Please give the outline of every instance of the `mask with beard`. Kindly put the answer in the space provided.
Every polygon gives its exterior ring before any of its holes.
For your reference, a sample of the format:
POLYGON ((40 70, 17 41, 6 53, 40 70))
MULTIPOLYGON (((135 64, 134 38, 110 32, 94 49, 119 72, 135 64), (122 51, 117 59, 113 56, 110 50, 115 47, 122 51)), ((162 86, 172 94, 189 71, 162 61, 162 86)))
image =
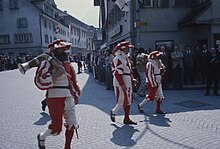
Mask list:
POLYGON ((68 56, 66 52, 59 53, 55 52, 54 51, 54 56, 59 60, 62 62, 67 61, 68 61, 68 56))

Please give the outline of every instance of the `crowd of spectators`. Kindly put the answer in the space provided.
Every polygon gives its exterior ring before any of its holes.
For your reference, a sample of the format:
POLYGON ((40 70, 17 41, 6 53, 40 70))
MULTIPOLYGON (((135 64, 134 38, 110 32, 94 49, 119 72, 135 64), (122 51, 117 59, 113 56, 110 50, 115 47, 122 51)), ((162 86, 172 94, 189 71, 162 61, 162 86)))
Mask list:
POLYGON ((32 59, 34 57, 31 55, 15 56, 11 55, 12 56, 8 56, 1 54, 0 55, 0 71, 3 71, 17 69, 18 67, 18 63, 23 63, 28 61, 32 59))
MULTIPOLYGON (((177 45, 173 46, 167 45, 162 45, 155 49, 162 53, 161 58, 162 61, 166 67, 166 72, 163 76, 163 89, 182 89, 186 85, 193 85, 191 86, 202 84, 206 85, 206 89, 205 96, 209 95, 212 87, 213 89, 213 94, 218 96, 218 89, 220 74, 220 51, 218 48, 212 47, 209 50, 205 44, 200 47, 196 46, 193 47, 189 45, 181 48, 177 45)), ((89 53, 85 54, 78 53, 80 54, 71 55, 69 58, 71 62, 76 62, 78 67, 77 74, 82 73, 81 72, 86 70, 87 72, 92 73, 94 78, 100 83, 105 85, 107 90, 113 90, 112 79, 111 64, 114 57, 112 53, 112 49, 107 49, 105 50, 93 50, 89 53)), ((134 48, 130 54, 129 58, 132 65, 133 72, 134 76, 139 82, 133 90, 138 93, 139 96, 143 96, 146 94, 145 73, 145 67, 147 60, 147 55, 154 50, 151 49, 134 48)), ((17 69, 18 63, 23 63, 30 60, 34 57, 30 55, 18 56, 6 56, 2 54, 0 56, 0 71, 10 70, 17 69)))
MULTIPOLYGON (((209 95, 213 83, 213 95, 218 95, 218 87, 220 75, 220 53, 218 48, 212 47, 208 49, 207 45, 203 44, 201 47, 188 45, 180 48, 178 45, 173 46, 161 45, 157 50, 163 53, 161 56, 162 61, 166 67, 166 72, 163 78, 163 89, 181 89, 188 85, 192 86, 199 85, 203 84, 206 88, 205 95, 209 95)), ((86 66, 90 68, 88 72, 92 72, 94 77, 98 82, 106 85, 106 90, 113 90, 112 84, 111 63, 114 56, 111 53, 111 49, 106 49, 108 50, 93 51, 85 56, 85 62, 86 66)), ((143 66, 145 66, 147 59, 147 55, 152 51, 151 49, 137 48, 133 50, 133 53, 130 53, 130 57, 134 76, 139 81, 138 86, 134 89, 138 94, 140 96, 144 96, 146 88, 145 82, 144 70, 143 66), (142 57, 146 58, 145 60, 140 60, 142 57)))
POLYGON ((101 84, 106 85, 106 90, 113 90, 112 79, 113 79, 111 69, 111 63, 114 57, 112 54, 112 51, 109 49, 105 50, 100 50, 102 51, 95 50, 91 51, 91 52, 84 55, 80 54, 72 55, 71 58, 75 62, 77 63, 78 70, 78 74, 82 72, 82 70, 92 73, 93 77, 97 80, 97 82, 101 84))

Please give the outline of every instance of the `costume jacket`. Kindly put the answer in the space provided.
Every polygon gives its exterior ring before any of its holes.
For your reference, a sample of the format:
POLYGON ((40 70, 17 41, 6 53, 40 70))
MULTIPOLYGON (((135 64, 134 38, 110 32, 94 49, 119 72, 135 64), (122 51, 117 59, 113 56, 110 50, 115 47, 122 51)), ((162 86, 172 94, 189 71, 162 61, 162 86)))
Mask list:
POLYGON ((159 86, 160 83, 161 85, 161 73, 159 61, 155 59, 151 60, 153 59, 149 59, 147 64, 146 67, 146 82, 150 84, 153 87, 159 86))
POLYGON ((75 70, 74 69, 68 61, 62 62, 62 66, 64 67, 65 71, 66 72, 56 78, 52 78, 52 74, 55 73, 56 73, 56 69, 52 67, 52 65, 47 61, 42 61, 40 65, 38 66, 35 77, 34 81, 37 87, 42 90, 47 90, 47 92, 46 94, 47 98, 53 98, 66 97, 73 96, 75 100, 80 94, 80 89, 77 83, 76 78, 75 70))
POLYGON ((112 67, 113 81, 113 85, 115 88, 116 96, 118 96, 122 98, 124 99, 122 100, 118 99, 116 100, 123 103, 120 104, 123 104, 125 98, 125 104, 130 104, 133 100, 133 93, 132 84, 133 76, 131 68, 131 64, 130 64, 128 59, 124 52, 119 50, 115 54, 115 56, 112 62, 112 67), (121 86, 123 86, 124 84, 127 88, 127 90, 125 91, 122 90, 121 86), (123 96, 121 97, 121 94, 123 94, 123 96))
POLYGON ((154 100, 153 99, 156 95, 156 99, 162 101, 164 97, 162 89, 161 76, 162 74, 161 69, 163 66, 163 64, 157 59, 149 59, 146 66, 146 82, 148 86, 149 94, 149 96, 150 100, 154 100), (155 89, 156 87, 156 91, 155 89))

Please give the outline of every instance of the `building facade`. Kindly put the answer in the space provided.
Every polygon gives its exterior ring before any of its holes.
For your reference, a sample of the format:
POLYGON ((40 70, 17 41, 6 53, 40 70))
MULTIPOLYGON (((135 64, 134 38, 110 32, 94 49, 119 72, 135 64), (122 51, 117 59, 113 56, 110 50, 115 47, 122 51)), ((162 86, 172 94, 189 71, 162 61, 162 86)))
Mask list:
POLYGON ((58 9, 54 1, 55 0, 0 0, 0 18, 1 22, 0 27, 0 54, 7 55, 16 56, 21 55, 31 55, 35 56, 48 51, 47 47, 49 43, 58 38, 63 39, 72 43, 71 49, 68 53, 73 54, 79 51, 88 50, 87 36, 88 30, 88 25, 75 18, 70 15, 65 11, 58 9))
POLYGON ((107 13, 107 15, 103 15, 102 22, 105 22, 102 27, 105 28, 106 36, 106 45, 112 48, 119 42, 124 40, 132 42, 137 47, 142 47, 147 48, 156 49, 162 45, 167 45, 171 46, 176 45, 180 45, 180 47, 184 47, 186 45, 198 45, 207 44, 208 47, 220 45, 220 12, 219 14, 220 1, 216 0, 133 0, 126 0, 125 6, 129 6, 129 11, 122 10, 123 7, 120 8, 120 0, 115 1, 109 0, 104 0, 107 4, 107 5, 96 2, 93 4, 98 4, 102 7, 107 7, 101 13, 107 13))

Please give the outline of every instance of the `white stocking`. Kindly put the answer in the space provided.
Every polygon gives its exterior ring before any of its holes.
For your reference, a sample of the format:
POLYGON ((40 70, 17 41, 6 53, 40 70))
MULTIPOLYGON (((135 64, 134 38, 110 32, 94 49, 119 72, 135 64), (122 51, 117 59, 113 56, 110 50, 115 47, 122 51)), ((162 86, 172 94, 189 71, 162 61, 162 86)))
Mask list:
POLYGON ((148 102, 147 101, 145 97, 140 104, 139 102, 139 106, 142 107, 143 107, 144 104, 148 102))
POLYGON ((45 140, 47 136, 50 136, 52 131, 51 129, 47 129, 46 131, 41 133, 40 136, 40 140, 45 140))
POLYGON ((116 104, 116 105, 112 110, 113 114, 116 114, 118 111, 119 110, 122 108, 122 105, 116 104))

